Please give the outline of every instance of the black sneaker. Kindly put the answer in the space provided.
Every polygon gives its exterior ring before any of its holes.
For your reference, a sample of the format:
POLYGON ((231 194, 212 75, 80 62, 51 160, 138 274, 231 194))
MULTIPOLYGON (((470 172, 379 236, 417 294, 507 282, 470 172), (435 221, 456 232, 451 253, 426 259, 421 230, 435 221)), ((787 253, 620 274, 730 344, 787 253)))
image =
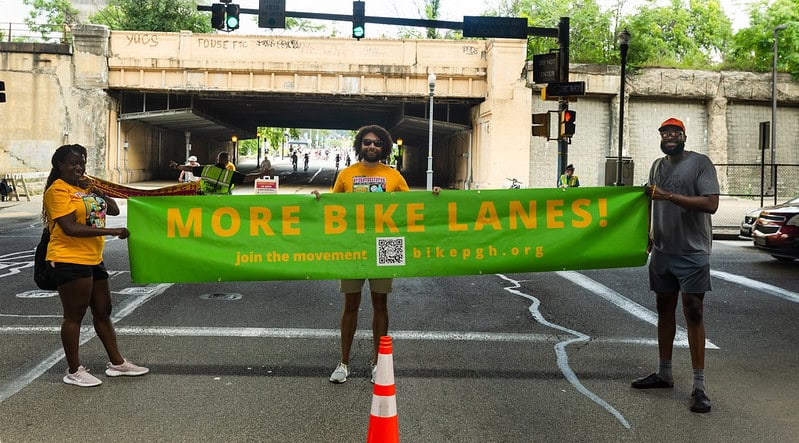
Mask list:
POLYGON ((635 389, 642 389, 665 388, 673 388, 673 381, 666 381, 660 378, 655 372, 645 377, 634 380, 631 384, 631 387, 635 389))
POLYGON ((710 412, 711 408, 710 398, 708 398, 703 390, 695 389, 691 394, 691 398, 690 411, 698 413, 705 413, 710 412))

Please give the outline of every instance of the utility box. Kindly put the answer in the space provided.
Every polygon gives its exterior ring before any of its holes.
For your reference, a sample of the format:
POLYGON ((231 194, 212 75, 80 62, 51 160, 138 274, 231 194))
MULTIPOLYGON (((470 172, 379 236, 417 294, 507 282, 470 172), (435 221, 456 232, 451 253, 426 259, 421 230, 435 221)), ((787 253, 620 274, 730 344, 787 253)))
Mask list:
MULTIPOLYGON (((606 186, 615 186, 617 178, 617 169, 618 157, 606 157, 605 159, 604 166, 600 165, 599 172, 604 171, 604 175, 600 173, 599 182, 606 186)), ((629 186, 633 185, 634 173, 634 163, 631 157, 622 157, 622 184, 625 186, 629 186)))

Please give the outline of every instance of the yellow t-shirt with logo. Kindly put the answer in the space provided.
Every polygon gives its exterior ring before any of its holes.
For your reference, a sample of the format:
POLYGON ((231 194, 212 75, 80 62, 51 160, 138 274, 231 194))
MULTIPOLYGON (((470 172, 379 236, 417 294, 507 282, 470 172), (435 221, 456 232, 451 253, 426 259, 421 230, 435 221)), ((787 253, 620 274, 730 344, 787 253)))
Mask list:
POLYGON ((359 162, 342 170, 337 178, 333 188, 333 192, 396 192, 409 191, 409 187, 403 176, 396 170, 382 163, 379 163, 371 167, 365 166, 363 163, 359 162))
POLYGON ((95 265, 101 263, 104 244, 104 236, 82 237, 69 236, 64 232, 55 220, 64 216, 73 216, 77 223, 99 228, 105 228, 107 204, 104 199, 90 193, 86 189, 71 185, 58 178, 45 192, 43 201, 49 224, 51 235, 46 257, 48 261, 86 265, 95 265))

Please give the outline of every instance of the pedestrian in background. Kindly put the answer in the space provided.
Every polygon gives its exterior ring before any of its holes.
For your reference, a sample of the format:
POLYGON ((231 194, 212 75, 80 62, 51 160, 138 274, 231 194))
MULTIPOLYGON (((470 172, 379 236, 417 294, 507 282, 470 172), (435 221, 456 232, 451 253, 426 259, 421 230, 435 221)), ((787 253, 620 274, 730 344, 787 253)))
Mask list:
POLYGON ((103 261, 104 237, 108 235, 127 240, 130 234, 126 228, 106 228, 106 215, 119 215, 120 211, 116 201, 97 189, 85 175, 87 151, 85 147, 76 144, 60 146, 51 158, 52 168, 46 183, 43 204, 43 217, 51 233, 46 259, 49 265, 53 267, 57 282, 57 288, 63 309, 63 319, 61 327, 61 339, 68 367, 67 372, 63 378, 65 383, 83 387, 99 386, 102 381, 90 373, 79 361, 80 330, 87 308, 91 308, 94 330, 101 341, 109 358, 105 372, 109 376, 139 376, 149 372, 148 368, 136 365, 122 357, 118 348, 116 335, 111 317, 112 307, 108 274, 103 261))
POLYGON ((569 164, 565 169, 565 173, 559 177, 558 183, 558 187, 564 189, 570 187, 580 187, 579 179, 574 173, 575 169, 573 165, 569 164))
POLYGON ((675 118, 668 118, 659 128, 663 157, 658 158, 651 167, 646 192, 651 199, 651 226, 649 275, 650 289, 655 292, 658 315, 658 337, 659 363, 656 372, 632 382, 632 389, 673 388, 672 361, 673 344, 676 331, 676 310, 680 293, 682 294, 682 307, 686 322, 693 376, 690 406, 691 412, 708 413, 711 408, 704 381, 705 347, 705 330, 703 318, 703 301, 705 292, 711 291, 710 260, 712 237, 711 215, 718 210, 720 189, 714 164, 703 154, 684 150, 687 137, 683 122, 675 118))
MULTIPOLYGON (((191 170, 181 170, 178 181, 183 182, 192 182, 200 180, 197 176, 195 176, 191 170)), ((197 156, 189 156, 185 164, 186 166, 190 166, 192 167, 196 166, 200 166, 200 164, 197 160, 197 156)))
MULTIPOLYGON (((353 148, 360 161, 342 170, 335 181, 333 192, 341 193, 362 192, 402 192, 410 190, 402 174, 383 163, 391 154, 393 143, 391 136, 384 128, 376 125, 361 127, 357 132, 353 144, 353 148)), ((334 383, 345 383, 350 373, 349 365, 350 351, 356 330, 362 290, 366 279, 341 279, 340 290, 344 295, 344 306, 340 322, 341 344, 341 360, 328 380, 334 383)), ((387 296, 392 290, 393 279, 389 278, 369 278, 369 283, 373 312, 372 324, 373 340, 373 352, 371 358, 371 382, 374 382, 380 337, 387 335, 389 320, 387 304, 387 296)), ((437 195, 441 189, 434 186, 433 193, 437 195)), ((319 199, 321 194, 315 190, 311 192, 319 199)))

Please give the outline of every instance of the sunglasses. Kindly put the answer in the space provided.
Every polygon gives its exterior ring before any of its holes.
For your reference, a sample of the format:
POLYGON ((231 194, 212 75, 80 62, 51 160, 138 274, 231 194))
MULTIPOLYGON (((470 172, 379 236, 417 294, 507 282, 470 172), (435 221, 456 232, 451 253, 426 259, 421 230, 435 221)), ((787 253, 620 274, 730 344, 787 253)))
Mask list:
POLYGON ((675 130, 665 130, 667 131, 662 131, 660 132, 661 138, 674 137, 676 137, 684 135, 684 132, 675 130))
POLYGON ((377 147, 382 147, 384 143, 380 140, 364 139, 362 141, 362 145, 365 146, 371 146, 373 145, 377 147))

